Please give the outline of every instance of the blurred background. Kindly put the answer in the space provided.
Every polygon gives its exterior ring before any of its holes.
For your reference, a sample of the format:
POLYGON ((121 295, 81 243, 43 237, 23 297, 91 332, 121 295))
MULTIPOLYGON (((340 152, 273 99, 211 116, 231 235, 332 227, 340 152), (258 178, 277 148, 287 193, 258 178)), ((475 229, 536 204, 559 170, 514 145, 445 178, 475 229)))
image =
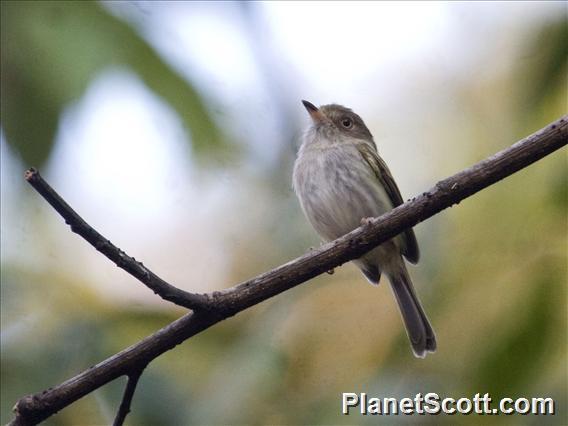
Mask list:
MULTIPOLYGON (((565 2, 319 3, 267 2, 30 2, 1 3, 1 423, 9 422, 16 399, 59 383, 128 346, 184 314, 119 269, 68 229, 52 208, 23 180, 24 169, 36 165, 50 184, 99 232, 171 283, 188 291, 204 292, 228 287, 301 255, 320 241, 302 214, 291 187, 292 166, 302 132, 309 120, 300 99, 319 105, 337 101, 362 115, 407 199, 553 121, 567 111, 567 7, 565 2)), ((136 393, 128 424, 567 424, 567 157, 564 149, 415 227, 423 258, 410 272, 437 334, 439 350, 422 361, 413 356, 387 281, 375 289, 349 264, 231 318, 156 359, 145 372, 136 393), (492 397, 554 397, 557 416, 453 416, 347 417, 340 415, 340 392, 363 392, 382 397, 411 397, 421 391, 459 398, 489 392, 492 397)), ((118 381, 95 392, 46 421, 51 425, 111 423, 125 382, 118 381)))

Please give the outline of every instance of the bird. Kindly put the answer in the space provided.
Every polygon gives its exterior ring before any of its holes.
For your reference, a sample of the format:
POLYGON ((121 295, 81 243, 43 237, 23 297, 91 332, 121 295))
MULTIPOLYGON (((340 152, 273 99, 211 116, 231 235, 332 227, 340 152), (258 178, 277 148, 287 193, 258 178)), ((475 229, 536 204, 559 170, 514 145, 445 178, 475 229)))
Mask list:
MULTIPOLYGON (((400 191, 387 165, 379 155, 373 136, 359 115, 351 109, 338 104, 329 104, 318 107, 303 99, 303 104, 310 116, 312 122, 304 133, 293 168, 293 187, 305 216, 324 242, 329 242, 350 232, 373 217, 378 217, 403 203, 400 191)), ((378 285, 382 273, 388 278, 400 311, 414 355, 419 358, 424 358, 426 354, 435 352, 437 346, 435 334, 414 288, 403 258, 416 265, 420 256, 418 245, 413 229, 410 228, 353 261, 371 284, 378 285)))

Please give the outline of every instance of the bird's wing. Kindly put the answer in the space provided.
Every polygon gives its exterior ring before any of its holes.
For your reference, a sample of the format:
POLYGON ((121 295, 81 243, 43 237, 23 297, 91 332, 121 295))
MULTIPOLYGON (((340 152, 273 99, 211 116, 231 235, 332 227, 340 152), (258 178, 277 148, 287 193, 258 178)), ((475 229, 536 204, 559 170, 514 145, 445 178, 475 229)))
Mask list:
MULTIPOLYGON (((403 200, 398 187, 385 163, 380 157, 377 152, 375 146, 367 142, 356 145, 364 161, 370 166, 377 178, 385 189, 393 205, 393 208, 402 204, 403 200)), ((408 261, 415 264, 419 259, 419 250, 416 238, 413 229, 409 228, 402 235, 403 242, 402 253, 408 261)))

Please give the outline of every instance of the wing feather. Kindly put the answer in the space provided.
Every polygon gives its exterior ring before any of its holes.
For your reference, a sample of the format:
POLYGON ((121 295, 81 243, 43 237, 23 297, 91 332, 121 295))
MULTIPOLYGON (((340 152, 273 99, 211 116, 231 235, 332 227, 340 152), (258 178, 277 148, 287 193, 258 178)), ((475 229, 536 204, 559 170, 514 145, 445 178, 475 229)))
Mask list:
MULTIPOLYGON (((374 172, 374 173, 385 189, 394 207, 401 205, 403 201, 400 191, 389 170, 385 162, 379 156, 375 146, 365 142, 358 145, 358 149, 364 161, 366 161, 374 172)), ((403 242, 402 253, 407 260, 412 263, 417 263, 419 259, 419 250, 416 238, 413 229, 411 228, 402 233, 402 240, 403 242)))

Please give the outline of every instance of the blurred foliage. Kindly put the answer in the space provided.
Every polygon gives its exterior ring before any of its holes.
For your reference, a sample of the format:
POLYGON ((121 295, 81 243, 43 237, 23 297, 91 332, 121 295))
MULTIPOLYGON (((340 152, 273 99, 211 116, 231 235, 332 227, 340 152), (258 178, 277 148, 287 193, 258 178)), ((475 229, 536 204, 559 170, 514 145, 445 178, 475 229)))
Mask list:
POLYGON ((191 136, 192 145, 198 156, 214 153, 221 147, 225 152, 229 144, 214 123, 200 94, 162 59, 132 27, 110 14, 98 3, 87 1, 76 2, 56 1, 2 1, 1 6, 1 88, 2 92, 1 113, 2 126, 8 140, 23 159, 26 165, 41 166, 46 160, 52 149, 61 113, 68 104, 81 96, 93 78, 106 67, 125 66, 138 74, 147 86, 176 110, 191 136))
MULTIPOLYGON (((420 265, 410 270, 438 335, 438 353, 420 361, 413 357, 386 280, 378 288, 367 285, 353 266, 348 265, 253 308, 198 335, 155 360, 142 376, 127 425, 231 424, 539 424, 567 425, 567 233, 568 184, 565 152, 560 151, 416 227, 423 255, 420 265), (407 397, 426 391, 457 398, 490 391, 492 397, 554 397, 558 407, 556 416, 418 416, 382 418, 340 415, 340 392, 362 392, 381 397, 407 397)), ((81 95, 93 77, 104 65, 125 64, 142 76, 147 85, 173 105, 186 122, 196 150, 209 148, 210 136, 217 133, 198 94, 163 63, 133 29, 110 15, 96 3, 56 3, 2 2, 2 125, 8 140, 28 163, 44 161, 50 150, 61 108, 81 95)), ((1 423, 11 420, 11 407, 19 397, 55 385, 137 341, 180 316, 182 311, 159 301, 155 307, 105 297, 91 289, 97 284, 77 278, 76 271, 51 268, 43 264, 2 263, 1 423)), ((422 128, 434 176, 444 176, 450 167, 455 172, 493 153, 554 120, 566 111, 566 23, 544 20, 524 38, 515 40, 515 54, 505 70, 458 83, 439 82, 431 75, 420 84, 431 85, 452 101, 447 108, 428 110, 427 120, 412 125, 434 122, 436 129, 422 128)), ((247 189, 212 222, 227 241, 224 256, 230 259, 226 280, 232 284, 279 264, 318 242, 303 218, 289 188, 290 146, 284 148, 276 167, 266 167, 266 175, 245 180, 247 189)), ((125 382, 116 380, 49 419, 48 425, 107 424, 112 421, 125 382)), ((28 237, 41 247, 48 246, 46 235, 34 230, 50 226, 38 212, 28 237)), ((506 56, 498 42, 477 59, 479 68, 506 56)), ((263 51, 253 27, 258 16, 251 12, 245 18, 256 49, 263 51)), ((277 99, 294 91, 280 80, 267 85, 278 89, 277 99)), ((186 268, 192 253, 203 247, 187 247, 181 255, 186 268)), ((36 197, 23 210, 39 210, 44 201, 36 197)), ((274 79, 275 73, 266 57, 258 63, 274 79)), ((59 222, 55 233, 69 232, 59 222)), ((61 254, 75 259, 75 252, 61 254)))
POLYGON ((530 42, 521 54, 531 63, 522 77, 528 82, 521 93, 524 102, 520 104, 525 106, 525 113, 530 114, 535 105, 539 105, 559 93, 565 94, 568 90, 566 75, 568 71, 568 25, 565 15, 562 18, 544 25, 530 42))

